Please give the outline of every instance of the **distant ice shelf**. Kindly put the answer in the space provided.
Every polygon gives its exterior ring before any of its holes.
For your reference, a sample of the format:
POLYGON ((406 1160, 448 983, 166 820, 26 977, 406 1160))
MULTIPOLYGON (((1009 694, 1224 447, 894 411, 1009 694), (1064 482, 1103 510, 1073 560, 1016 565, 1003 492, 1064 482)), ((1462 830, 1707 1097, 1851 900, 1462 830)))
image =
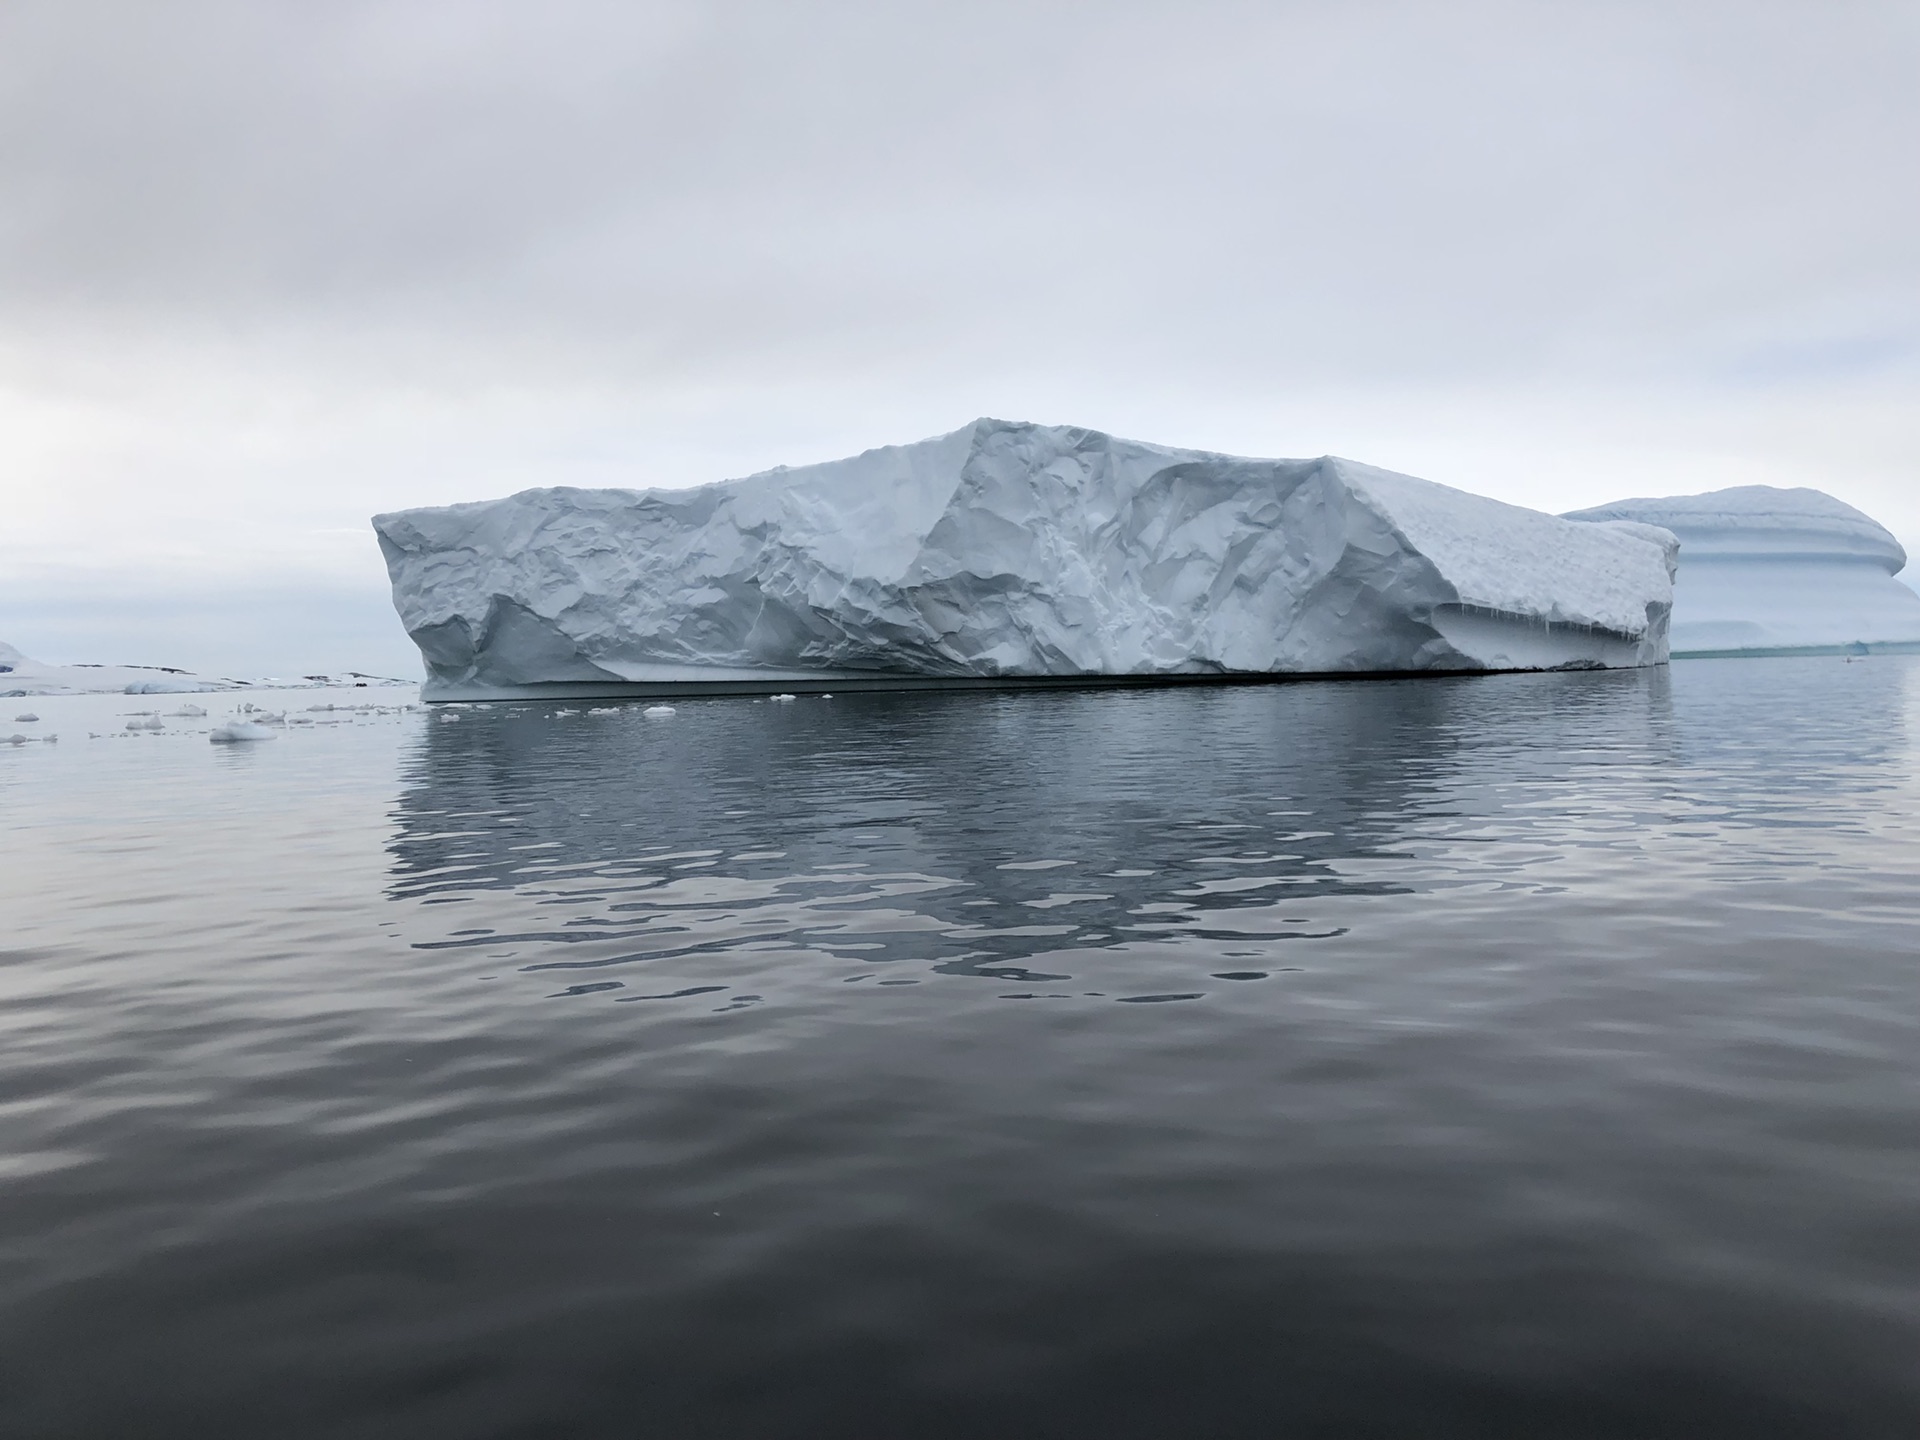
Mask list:
POLYGON ((51 664, 30 658, 13 646, 0 641, 0 697, 48 696, 113 693, 158 695, 199 693, 258 688, 312 688, 329 685, 394 685, 412 683, 352 672, 339 677, 313 675, 290 679, 269 678, 240 679, 206 676, 171 667, 132 665, 51 664))
POLYGON ((0 643, 0 696, 49 696, 96 693, 160 694, 200 692, 237 688, 234 681, 199 676, 180 670, 161 667, 110 665, 56 665, 32 659, 10 644, 0 643))
POLYGON ((1673 536, 1643 523, 1581 524, 1342 459, 1258 460, 1137 443, 1086 429, 981 420, 938 438, 687 490, 535 489, 503 499, 375 516, 400 618, 424 655, 427 699, 804 691, 940 686, 1161 682, 1311 675, 1623 667, 1663 663, 1672 598, 1673 536))
POLYGON ((1612 523, 1629 521, 1662 526, 1681 541, 1671 636, 1673 654, 1683 656, 1920 651, 1920 595, 1896 579, 1908 557, 1894 536, 1865 513, 1815 489, 1746 486, 1687 496, 1629 499, 1571 513, 1566 519, 1612 523))

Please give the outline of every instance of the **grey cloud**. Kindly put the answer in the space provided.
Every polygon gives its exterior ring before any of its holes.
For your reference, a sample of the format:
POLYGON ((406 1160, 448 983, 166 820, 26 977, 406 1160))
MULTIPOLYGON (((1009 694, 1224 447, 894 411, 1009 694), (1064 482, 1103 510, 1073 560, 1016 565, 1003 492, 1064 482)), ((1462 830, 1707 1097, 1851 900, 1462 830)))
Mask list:
POLYGON ((1063 366, 1158 365, 1298 380, 1674 370, 1741 378, 1798 344, 1907 361, 1920 318, 1920 197, 1909 176, 1920 141, 1920 22, 1912 5, 925 5, 67 4, 0 11, 0 179, 12 218, 0 231, 0 294, 25 324, 163 325, 182 312, 245 327, 409 328, 495 353, 509 371, 532 351, 725 379, 737 365, 992 367, 1048 355, 1063 366))

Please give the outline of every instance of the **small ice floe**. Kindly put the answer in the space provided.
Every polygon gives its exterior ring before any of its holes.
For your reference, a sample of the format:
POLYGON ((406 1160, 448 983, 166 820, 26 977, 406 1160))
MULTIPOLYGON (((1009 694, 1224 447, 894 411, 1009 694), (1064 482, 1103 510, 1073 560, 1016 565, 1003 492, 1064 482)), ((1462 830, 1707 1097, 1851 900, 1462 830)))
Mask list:
POLYGON ((150 715, 145 717, 129 720, 124 729, 131 732, 140 732, 144 731, 155 732, 164 730, 165 726, 158 715, 150 715))
POLYGON ((208 712, 204 708, 190 704, 186 704, 170 714, 175 718, 205 718, 208 712))
POLYGON ((587 713, 591 715, 611 715, 620 713, 620 707, 597 707, 589 709, 587 713))
POLYGON ((461 717, 456 714, 447 713, 439 716, 438 718, 441 723, 457 723, 461 717))
POLYGON ((31 712, 25 712, 15 716, 16 723, 37 723, 40 717, 35 713, 31 712))
POLYGON ((829 700, 833 698, 832 693, 822 693, 818 698, 825 700, 829 700))
POLYGON ((771 701, 778 703, 795 701, 797 697, 793 694, 787 693, 779 693, 769 697, 771 701))
POLYGON ((567 716, 574 716, 580 713, 577 709, 565 708, 559 708, 554 713, 555 718, 567 716))
POLYGON ((15 733, 6 739, 5 743, 17 746, 28 743, 28 737, 23 734, 15 733))
POLYGON ((663 704, 658 704, 644 708, 642 714, 648 717, 661 717, 670 716, 676 713, 675 707, 663 704))
POLYGON ((243 720, 234 720, 216 726, 209 734, 210 743, 221 744, 271 740, 275 738, 273 731, 266 725, 243 720))

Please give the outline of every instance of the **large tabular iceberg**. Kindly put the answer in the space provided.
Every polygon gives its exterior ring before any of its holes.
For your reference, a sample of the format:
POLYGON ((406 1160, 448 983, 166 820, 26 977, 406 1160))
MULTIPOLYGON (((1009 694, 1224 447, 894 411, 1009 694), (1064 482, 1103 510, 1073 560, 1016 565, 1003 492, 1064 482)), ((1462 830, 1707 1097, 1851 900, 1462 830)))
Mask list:
POLYGON ((1631 666, 1665 661, 1674 543, 1666 532, 1640 524, 1583 525, 1344 460, 1262 461, 1123 441, 1091 430, 981 420, 944 437, 684 491, 537 489, 500 500, 376 516, 398 612, 428 664, 427 698, 876 687, 1631 666))
POLYGON ((1832 653, 1843 650, 1920 649, 1920 596, 1893 577, 1906 565, 1906 552, 1891 533, 1861 511, 1814 489, 1749 486, 1687 496, 1625 500, 1569 514, 1568 519, 1608 522, 1633 521, 1666 527, 1680 539, 1682 549, 1675 594, 1671 641, 1675 654, 1832 653))

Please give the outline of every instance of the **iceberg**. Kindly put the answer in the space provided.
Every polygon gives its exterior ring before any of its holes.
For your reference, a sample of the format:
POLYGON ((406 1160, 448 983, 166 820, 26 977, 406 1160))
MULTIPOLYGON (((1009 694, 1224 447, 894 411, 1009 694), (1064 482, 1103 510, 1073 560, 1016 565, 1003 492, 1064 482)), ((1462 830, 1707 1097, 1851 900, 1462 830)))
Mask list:
POLYGON ((541 488, 494 500, 375 516, 398 614, 426 662, 426 699, 809 692, 932 686, 1156 682, 1293 676, 1621 667, 1665 662, 1675 548, 1671 534, 1643 523, 1581 524, 1343 459, 1260 460, 1132 442, 1091 430, 983 419, 943 437, 687 490, 541 488))
POLYGON ((1920 595, 1896 578, 1908 557, 1893 535, 1866 514, 1817 489, 1746 486, 1686 496, 1629 499, 1570 513, 1565 519, 1606 523, 1635 522, 1660 526, 1677 535, 1681 545, 1670 637, 1674 655, 1803 654, 1920 650, 1920 595))

